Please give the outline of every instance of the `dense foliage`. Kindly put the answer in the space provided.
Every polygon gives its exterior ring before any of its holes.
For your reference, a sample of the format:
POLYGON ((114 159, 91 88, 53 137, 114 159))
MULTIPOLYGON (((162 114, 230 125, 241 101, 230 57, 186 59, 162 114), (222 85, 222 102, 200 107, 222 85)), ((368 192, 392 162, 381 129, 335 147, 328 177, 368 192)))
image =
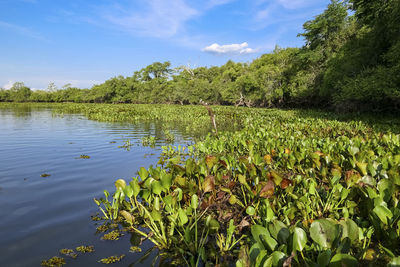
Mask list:
MULTIPOLYGON (((339 121, 337 115, 312 111, 287 111, 256 109, 241 109, 229 107, 215 107, 215 115, 229 121, 227 114, 232 113, 241 129, 236 131, 219 131, 218 135, 210 134, 185 151, 165 148, 157 166, 139 170, 137 176, 128 181, 120 179, 115 182, 116 191, 111 194, 105 190, 105 198, 95 200, 101 209, 104 218, 119 222, 128 231, 148 239, 161 250, 162 261, 191 266, 234 263, 238 266, 381 266, 389 264, 398 266, 400 251, 400 137, 398 128, 390 123, 397 124, 397 120, 374 118, 359 120, 339 121)), ((204 124, 206 116, 198 108, 184 110, 193 121, 204 124)), ((174 110, 180 110, 181 106, 167 106, 170 120, 183 118, 174 110)), ((139 111, 147 106, 132 106, 132 113, 139 111)))
POLYGON ((67 85, 59 90, 52 84, 45 90, 32 91, 22 83, 17 83, 9 90, 0 90, 0 101, 33 102, 84 102, 107 103, 165 103, 198 104, 201 100, 213 104, 257 106, 271 107, 276 106, 329 106, 340 110, 349 111, 363 109, 398 110, 400 106, 400 6, 399 0, 375 1, 352 0, 344 1, 332 0, 324 12, 303 24, 304 32, 298 35, 305 39, 305 45, 301 48, 276 48, 272 53, 263 55, 250 63, 237 63, 230 61, 219 67, 205 67, 193 68, 185 67, 171 68, 169 62, 162 63, 156 62, 127 77, 117 76, 89 89, 78 89, 67 85))

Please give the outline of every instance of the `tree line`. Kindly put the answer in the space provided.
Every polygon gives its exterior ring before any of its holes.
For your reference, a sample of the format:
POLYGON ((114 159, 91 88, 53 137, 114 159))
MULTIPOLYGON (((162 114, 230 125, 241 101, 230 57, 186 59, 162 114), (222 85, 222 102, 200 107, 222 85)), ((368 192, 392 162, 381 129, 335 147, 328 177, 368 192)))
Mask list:
POLYGON ((82 102, 105 103, 164 103, 197 104, 203 101, 211 104, 256 106, 261 107, 331 107, 341 111, 364 110, 400 110, 400 0, 380 0, 376 1, 354 0, 342 1, 332 0, 323 13, 304 23, 303 32, 298 35, 304 38, 305 44, 300 48, 284 48, 276 47, 274 51, 263 55, 249 63, 244 63, 229 61, 221 66, 191 68, 183 66, 172 69, 170 62, 156 62, 127 77, 117 76, 89 89, 80 89, 66 85, 62 88, 56 88, 52 82, 47 90, 32 90, 21 82, 15 83, 10 90, 0 89, 0 101, 33 102, 82 102))

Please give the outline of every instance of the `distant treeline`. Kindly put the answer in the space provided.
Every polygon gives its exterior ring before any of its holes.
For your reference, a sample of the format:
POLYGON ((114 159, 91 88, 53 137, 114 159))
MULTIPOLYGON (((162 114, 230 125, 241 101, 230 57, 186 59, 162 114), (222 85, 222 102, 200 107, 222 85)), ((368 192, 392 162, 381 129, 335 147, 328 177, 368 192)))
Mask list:
POLYGON ((329 107, 346 111, 365 109, 380 110, 400 110, 400 0, 373 1, 357 0, 342 1, 332 0, 323 13, 303 25, 304 32, 298 35, 305 39, 305 45, 301 48, 277 48, 271 53, 265 54, 250 63, 237 63, 230 61, 219 67, 201 67, 197 68, 181 67, 172 69, 169 62, 162 63, 156 62, 136 72, 130 77, 117 76, 89 89, 74 88, 68 85, 58 90, 51 82, 47 90, 31 90, 22 83, 15 83, 10 90, 0 89, 0 101, 33 102, 84 102, 107 103, 167 103, 196 104, 202 101, 212 104, 272 107, 292 106, 309 107, 329 107))

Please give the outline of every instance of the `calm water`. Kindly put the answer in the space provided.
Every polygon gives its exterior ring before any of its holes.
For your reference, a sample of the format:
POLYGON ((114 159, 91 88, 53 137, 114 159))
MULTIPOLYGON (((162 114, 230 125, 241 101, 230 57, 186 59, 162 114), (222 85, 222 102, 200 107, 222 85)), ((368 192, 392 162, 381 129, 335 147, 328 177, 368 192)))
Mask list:
MULTIPOLYGON (((156 165, 162 142, 158 142, 156 148, 143 147, 139 140, 147 134, 160 135, 160 124, 126 124, 104 123, 91 121, 79 115, 71 115, 60 117, 53 117, 51 110, 0 110, 0 266, 40 266, 42 260, 58 255, 58 250, 64 248, 74 248, 81 245, 94 245, 96 252, 78 256, 77 260, 67 258, 67 266, 104 266, 97 260, 113 255, 125 254, 126 256, 121 262, 112 266, 127 266, 133 263, 137 266, 149 266, 157 252, 153 251, 149 258, 141 262, 136 262, 152 244, 144 243, 142 253, 129 253, 130 237, 128 233, 118 241, 100 241, 101 234, 96 234, 96 223, 89 217, 99 211, 92 199, 102 197, 104 189, 114 191, 114 181, 119 178, 130 179, 141 166, 147 167, 151 164, 156 165), (128 139, 134 144, 129 151, 119 147, 128 139), (80 155, 89 155, 91 159, 78 159, 80 155), (50 177, 40 177, 44 173, 49 173, 50 177)), ((176 137, 175 144, 186 144, 190 142, 190 137, 183 137, 173 131, 176 137)))

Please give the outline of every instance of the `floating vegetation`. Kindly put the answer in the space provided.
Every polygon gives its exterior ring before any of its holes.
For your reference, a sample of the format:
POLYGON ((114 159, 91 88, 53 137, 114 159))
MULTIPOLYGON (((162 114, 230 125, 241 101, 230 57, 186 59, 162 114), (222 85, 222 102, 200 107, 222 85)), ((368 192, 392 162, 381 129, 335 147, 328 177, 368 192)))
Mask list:
POLYGON ((76 247, 76 251, 83 253, 91 253, 95 251, 94 248, 94 246, 87 246, 81 245, 83 246, 76 247))
POLYGON ((124 254, 123 254, 119 256, 117 255, 111 256, 107 258, 104 258, 98 261, 104 264, 110 264, 118 262, 122 260, 125 256, 124 254))
POLYGON ((99 214, 96 214, 96 215, 92 215, 91 218, 92 221, 100 221, 104 219, 97 215, 99 214))
MULTIPOLYGON (((400 263, 400 119, 349 114, 344 115, 310 110, 299 110, 251 109, 227 107, 212 107, 215 121, 218 126, 218 136, 210 134, 188 147, 162 146, 162 153, 158 165, 140 169, 137 176, 127 181, 120 179, 115 182, 115 192, 104 191, 105 198, 95 200, 105 218, 152 242, 161 254, 177 265, 194 266, 203 265, 272 266, 395 266, 400 263)), ((153 122, 157 120, 165 124, 177 124, 179 133, 199 134, 211 131, 210 119, 204 107, 182 106, 120 105, 74 105, 58 106, 59 111, 81 112, 91 119, 105 121, 153 122)))
POLYGON ((61 249, 59 252, 59 253, 64 255, 69 256, 75 259, 77 256, 77 254, 73 251, 75 250, 69 249, 61 249))
POLYGON ((123 145, 122 146, 118 146, 118 148, 123 148, 127 150, 128 151, 130 151, 131 146, 135 145, 133 143, 132 144, 130 139, 127 140, 125 140, 123 145))
POLYGON ((142 252, 142 249, 140 247, 136 246, 131 246, 129 252, 135 253, 138 252, 142 252))
POLYGON ((164 133, 165 137, 165 141, 168 143, 173 143, 175 139, 175 137, 169 130, 165 130, 164 133))
POLYGON ((269 111, 251 110, 242 125, 243 129, 233 132, 219 130, 218 136, 210 134, 185 151, 182 147, 164 147, 158 166, 139 169, 138 176, 126 181, 120 179, 115 182, 115 191, 111 193, 105 191, 106 198, 96 202, 110 221, 123 221, 121 225, 150 241, 174 262, 184 266, 215 265, 222 263, 240 266, 315 266, 352 266, 363 265, 378 266, 397 263, 400 259, 400 135, 377 130, 359 121, 342 122, 310 112, 308 117, 299 117, 296 111, 269 111))
POLYGON ((51 176, 51 174, 45 173, 44 173, 39 176, 43 177, 47 177, 51 176))
POLYGON ((92 158, 88 155, 83 155, 85 154, 81 155, 80 155, 79 159, 89 159, 92 158))
POLYGON ((120 231, 118 230, 113 230, 112 232, 102 235, 104 236, 100 239, 107 240, 118 240, 121 235, 120 231))
POLYGON ((66 264, 65 259, 61 257, 59 257, 55 256, 48 260, 43 260, 41 264, 43 266, 57 267, 62 266, 66 264))
POLYGON ((96 228, 97 232, 106 232, 109 228, 110 227, 105 224, 103 224, 101 225, 96 228))
POLYGON ((156 138, 153 136, 146 136, 141 139, 142 143, 143 146, 147 146, 154 147, 156 143, 156 138))

